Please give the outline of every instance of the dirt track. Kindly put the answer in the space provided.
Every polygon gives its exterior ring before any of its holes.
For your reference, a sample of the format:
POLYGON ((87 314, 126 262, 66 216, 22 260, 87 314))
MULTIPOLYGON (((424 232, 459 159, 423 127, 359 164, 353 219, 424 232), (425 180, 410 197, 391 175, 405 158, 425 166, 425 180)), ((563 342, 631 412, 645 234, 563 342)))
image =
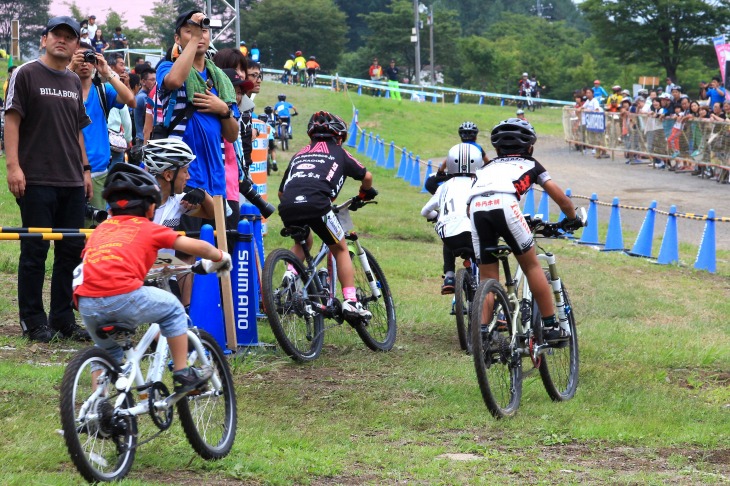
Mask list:
MULTIPOLYGON (((647 207, 653 200, 657 201, 657 210, 668 211, 671 205, 676 205, 678 212, 706 215, 709 209, 715 209, 715 217, 730 217, 730 185, 723 184, 682 173, 677 173, 653 169, 646 165, 626 165, 621 153, 616 152, 617 159, 597 159, 589 154, 583 155, 578 151, 570 150, 564 141, 554 138, 542 138, 536 146, 535 157, 544 164, 556 181, 564 190, 570 188, 573 195, 589 196, 596 192, 599 201, 611 203, 614 197, 618 197, 621 205, 647 207)), ((680 242, 699 245, 705 225, 705 221, 697 221, 678 217, 678 237, 680 242)), ((624 245, 629 248, 634 245, 634 239, 626 236, 627 232, 638 232, 646 216, 647 211, 620 209, 624 238, 624 245)), ((716 222, 716 249, 730 250, 730 223, 716 222)), ((666 223, 666 217, 657 214, 653 236, 662 238, 666 223)), ((599 206, 599 222, 608 224, 611 207, 599 206)), ((588 199, 576 199, 576 204, 588 208, 588 199)), ((652 256, 658 256, 659 248, 655 243, 652 256)), ((550 209, 555 213, 558 209, 553 205, 550 209)), ((539 204, 539 193, 534 203, 539 204)))

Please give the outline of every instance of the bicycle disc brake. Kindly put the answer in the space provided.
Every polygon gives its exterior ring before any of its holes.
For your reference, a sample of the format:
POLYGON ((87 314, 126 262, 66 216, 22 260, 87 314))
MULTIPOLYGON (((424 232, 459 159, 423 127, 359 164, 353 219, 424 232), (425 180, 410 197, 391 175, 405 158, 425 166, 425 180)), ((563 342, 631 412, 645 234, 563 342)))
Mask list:
POLYGON ((170 396, 170 392, 163 382, 156 382, 152 384, 148 390, 148 403, 149 413, 155 425, 162 431, 167 430, 172 423, 173 417, 173 408, 171 407, 160 409, 155 408, 155 402, 161 401, 170 396))

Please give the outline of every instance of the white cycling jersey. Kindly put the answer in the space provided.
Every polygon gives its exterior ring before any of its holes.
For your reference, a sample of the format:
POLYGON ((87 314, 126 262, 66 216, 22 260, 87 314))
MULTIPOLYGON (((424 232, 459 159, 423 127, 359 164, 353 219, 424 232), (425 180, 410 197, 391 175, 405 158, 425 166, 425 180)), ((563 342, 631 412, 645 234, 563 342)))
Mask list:
POLYGON ((441 185, 423 208, 421 214, 425 217, 433 217, 438 209, 438 218, 435 229, 440 238, 452 237, 471 230, 471 222, 466 212, 467 208, 467 201, 473 180, 471 177, 461 177, 452 178, 441 185))
POLYGON ((535 183, 542 185, 551 179, 546 169, 536 160, 528 156, 506 156, 493 159, 488 164, 476 172, 477 178, 470 190, 469 201, 476 197, 490 193, 505 194, 515 194, 518 200, 535 183))

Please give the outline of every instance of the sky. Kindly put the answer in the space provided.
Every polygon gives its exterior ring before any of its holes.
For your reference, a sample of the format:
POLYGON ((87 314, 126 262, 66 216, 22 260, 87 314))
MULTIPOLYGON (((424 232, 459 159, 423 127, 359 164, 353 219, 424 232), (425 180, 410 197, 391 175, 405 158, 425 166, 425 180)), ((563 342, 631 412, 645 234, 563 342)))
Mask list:
MULTIPOLYGON (((80 8, 81 12, 91 15, 96 15, 98 23, 103 23, 109 10, 113 8, 117 12, 121 14, 127 22, 127 25, 132 28, 136 28, 142 26, 142 15, 149 15, 150 7, 153 3, 152 0, 123 0, 115 2, 100 0, 75 0, 76 5, 80 8)), ((70 15, 70 9, 65 3, 71 3, 72 0, 52 0, 50 8, 51 15, 70 15)))

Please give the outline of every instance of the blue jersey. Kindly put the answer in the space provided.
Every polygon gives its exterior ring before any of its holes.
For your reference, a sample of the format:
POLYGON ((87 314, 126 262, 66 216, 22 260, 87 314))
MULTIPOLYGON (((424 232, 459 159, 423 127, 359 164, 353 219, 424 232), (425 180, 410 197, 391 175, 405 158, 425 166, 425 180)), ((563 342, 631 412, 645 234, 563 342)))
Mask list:
MULTIPOLYGON (((107 121, 107 117, 103 110, 96 86, 92 85, 87 98, 84 103, 88 115, 91 119, 91 124, 82 129, 87 157, 90 165, 92 174, 106 171, 109 164, 111 155, 107 121)), ((106 97, 106 105, 108 109, 114 108, 122 108, 126 105, 117 102, 117 93, 113 87, 108 83, 104 83, 103 86, 106 97)))
POLYGON ((278 117, 291 117, 289 109, 294 108, 292 104, 288 102, 284 101, 279 101, 274 107, 274 111, 278 117))

